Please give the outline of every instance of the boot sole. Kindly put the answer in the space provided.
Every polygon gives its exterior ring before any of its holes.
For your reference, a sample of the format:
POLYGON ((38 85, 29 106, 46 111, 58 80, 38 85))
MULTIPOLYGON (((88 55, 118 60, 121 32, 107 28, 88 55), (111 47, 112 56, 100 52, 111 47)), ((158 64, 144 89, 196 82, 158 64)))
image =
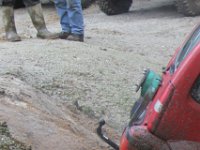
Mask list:
POLYGON ((12 42, 17 42, 21 41, 21 37, 20 39, 6 39, 7 41, 12 42))

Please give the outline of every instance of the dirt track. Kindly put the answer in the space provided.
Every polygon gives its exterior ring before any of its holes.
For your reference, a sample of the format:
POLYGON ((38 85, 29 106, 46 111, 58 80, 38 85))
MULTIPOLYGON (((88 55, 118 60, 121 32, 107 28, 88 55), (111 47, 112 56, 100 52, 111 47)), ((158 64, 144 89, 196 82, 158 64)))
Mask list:
MULTIPOLYGON (((96 5, 84 11, 85 25, 85 43, 70 42, 63 40, 40 40, 35 37, 36 32, 31 23, 26 10, 22 9, 16 10, 16 25, 19 33, 24 41, 16 43, 10 43, 3 40, 3 31, 2 22, 0 22, 1 39, 0 42, 0 90, 4 91, 0 98, 0 120, 7 121, 13 136, 29 145, 33 145, 33 149, 45 149, 60 150, 68 148, 80 150, 85 149, 109 149, 95 136, 94 131, 95 123, 98 118, 104 117, 112 127, 111 135, 115 136, 119 136, 129 117, 129 111, 137 96, 134 92, 134 86, 140 78, 144 68, 150 68, 160 73, 178 46, 182 43, 186 36, 199 21, 200 17, 185 17, 177 13, 174 7, 168 3, 153 1, 136 1, 134 6, 129 13, 116 16, 109 17, 100 12, 96 5), (78 107, 81 111, 75 109, 74 103, 78 103, 78 107), (50 141, 45 141, 48 135, 50 141), (119 133, 114 133, 113 129, 117 131, 119 133), (20 94, 25 92, 25 96, 20 94), (47 144, 52 142, 52 146, 47 144)), ((59 21, 54 8, 44 8, 45 17, 49 30, 57 32, 60 31, 59 21)))

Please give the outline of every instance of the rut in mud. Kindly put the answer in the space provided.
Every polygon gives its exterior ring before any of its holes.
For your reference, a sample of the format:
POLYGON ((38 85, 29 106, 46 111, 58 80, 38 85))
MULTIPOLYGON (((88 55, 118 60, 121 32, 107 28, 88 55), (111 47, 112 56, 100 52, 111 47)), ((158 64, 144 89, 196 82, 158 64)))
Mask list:
MULTIPOLYGON (((37 90, 29 86, 24 82, 20 80, 13 76, 8 75, 0 77, 0 120, 6 121, 14 138, 24 142, 27 145, 31 145, 32 149, 36 149, 41 150, 45 149, 52 150, 59 149, 57 150, 72 149, 80 149, 84 150, 91 149, 95 150, 106 149, 108 147, 101 143, 100 139, 96 136, 95 131, 96 123, 82 114, 76 110, 76 107, 70 106, 64 103, 59 102, 49 97, 37 90)), ((8 139, 6 142, 8 146, 10 142, 8 139)), ((21 149, 26 149, 24 148, 18 148, 21 149)))

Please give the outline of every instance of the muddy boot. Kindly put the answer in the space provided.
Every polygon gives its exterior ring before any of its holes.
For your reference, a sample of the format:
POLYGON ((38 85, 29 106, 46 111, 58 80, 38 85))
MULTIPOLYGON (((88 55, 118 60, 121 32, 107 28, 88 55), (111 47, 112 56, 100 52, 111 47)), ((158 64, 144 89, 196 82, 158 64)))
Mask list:
POLYGON ((16 30, 14 18, 14 11, 13 7, 9 6, 4 6, 0 8, 2 11, 3 22, 4 24, 6 35, 6 40, 13 42, 20 41, 21 41, 21 39, 18 35, 16 30))
POLYGON ((41 4, 38 4, 33 6, 27 7, 27 8, 33 24, 37 31, 38 31, 37 36, 38 37, 44 39, 53 39, 58 38, 59 34, 52 33, 47 30, 43 14, 41 4))

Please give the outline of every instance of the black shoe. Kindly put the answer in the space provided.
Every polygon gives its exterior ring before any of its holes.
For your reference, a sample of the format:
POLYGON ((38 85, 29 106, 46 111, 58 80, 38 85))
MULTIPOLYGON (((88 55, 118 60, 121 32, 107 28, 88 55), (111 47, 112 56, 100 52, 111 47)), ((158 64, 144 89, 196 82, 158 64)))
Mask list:
POLYGON ((66 32, 62 32, 59 34, 59 38, 62 39, 67 39, 70 34, 71 33, 66 32))
POLYGON ((67 39, 68 40, 73 41, 84 42, 84 35, 83 34, 77 35, 79 34, 70 34, 67 39))

